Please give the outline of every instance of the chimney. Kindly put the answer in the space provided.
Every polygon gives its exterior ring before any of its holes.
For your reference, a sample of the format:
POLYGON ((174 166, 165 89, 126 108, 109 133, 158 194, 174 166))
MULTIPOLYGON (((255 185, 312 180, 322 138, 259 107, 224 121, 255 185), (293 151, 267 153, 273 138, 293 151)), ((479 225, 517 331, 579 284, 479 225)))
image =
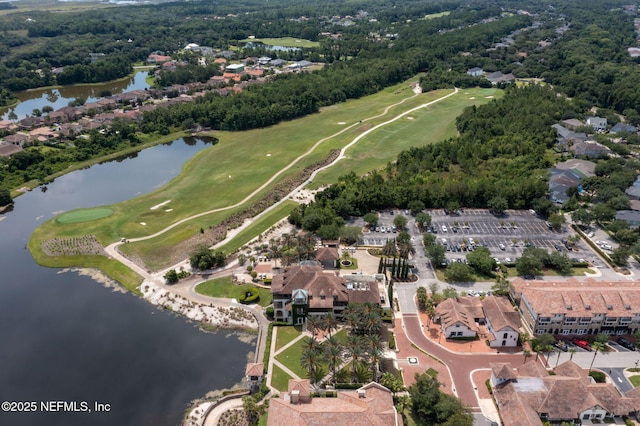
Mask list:
POLYGON ((359 399, 360 398, 365 398, 366 396, 366 390, 362 389, 358 389, 357 391, 359 399))
POLYGON ((290 394, 291 402, 292 404, 296 404, 299 403, 299 397, 300 391, 298 390, 292 390, 290 394))

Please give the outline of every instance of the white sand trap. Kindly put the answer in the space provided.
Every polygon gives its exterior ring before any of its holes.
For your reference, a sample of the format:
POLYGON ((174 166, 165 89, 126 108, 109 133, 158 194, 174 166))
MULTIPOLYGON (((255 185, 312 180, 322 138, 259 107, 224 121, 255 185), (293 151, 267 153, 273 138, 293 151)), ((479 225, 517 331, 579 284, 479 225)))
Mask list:
POLYGON ((491 99, 495 97, 491 95, 490 95, 488 96, 487 96, 484 98, 491 99))
POLYGON ((414 117, 410 116, 408 116, 407 119, 410 120, 414 120, 414 117))
POLYGON ((146 223, 144 222, 140 222, 141 225, 146 226, 146 223))
POLYGON ((170 212, 174 209, 166 209, 165 212, 170 212))
POLYGON ((337 124, 341 125, 345 125, 347 123, 345 122, 338 122, 337 124))
POLYGON ((270 153, 265 155, 268 157, 272 156, 271 155, 270 153))
POLYGON ((471 97, 468 99, 472 100, 477 99, 475 97, 471 97))
POLYGON ((4 220, 6 217, 4 216, 0 216, 0 221, 4 220))
POLYGON ((150 208, 150 210, 155 210, 171 202, 171 200, 167 200, 163 202, 150 208))

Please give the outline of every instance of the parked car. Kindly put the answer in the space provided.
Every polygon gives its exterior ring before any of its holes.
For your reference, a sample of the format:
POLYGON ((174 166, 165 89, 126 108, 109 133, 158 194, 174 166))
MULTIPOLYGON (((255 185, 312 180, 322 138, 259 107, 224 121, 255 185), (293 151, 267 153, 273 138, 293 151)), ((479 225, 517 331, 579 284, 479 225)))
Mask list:
POLYGON ((623 337, 619 337, 617 341, 618 344, 622 346, 631 351, 635 351, 635 344, 623 337))
POLYGON ((568 351, 568 347, 566 343, 562 340, 561 340, 554 342, 554 346, 560 350, 564 352, 566 352, 568 351))
POLYGON ((500 243, 499 246, 500 250, 503 250, 504 251, 506 247, 505 246, 504 244, 500 243))
POLYGON ((574 338, 572 342, 574 344, 579 347, 588 351, 592 351, 592 349, 588 342, 586 340, 582 340, 577 338, 574 338))
POLYGON ((443 232, 447 232, 447 227, 446 225, 442 225, 442 230, 443 232))

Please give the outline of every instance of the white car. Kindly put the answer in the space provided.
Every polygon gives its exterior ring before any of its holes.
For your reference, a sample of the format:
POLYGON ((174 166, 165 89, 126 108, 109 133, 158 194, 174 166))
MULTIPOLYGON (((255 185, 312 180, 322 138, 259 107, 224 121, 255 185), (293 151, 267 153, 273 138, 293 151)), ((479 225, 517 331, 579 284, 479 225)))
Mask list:
POLYGON ((442 230, 443 232, 447 232, 448 230, 447 231, 447 227, 446 225, 442 225, 442 230))

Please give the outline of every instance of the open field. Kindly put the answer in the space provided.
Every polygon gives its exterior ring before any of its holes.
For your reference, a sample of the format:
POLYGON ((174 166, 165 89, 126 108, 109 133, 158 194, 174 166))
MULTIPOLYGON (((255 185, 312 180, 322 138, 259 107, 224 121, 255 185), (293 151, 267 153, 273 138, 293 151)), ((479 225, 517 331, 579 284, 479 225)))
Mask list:
MULTIPOLYGON (((467 106, 483 104, 502 95, 502 91, 494 88, 486 89, 468 89, 462 90, 457 94, 425 108, 414 112, 369 134, 352 147, 346 151, 346 157, 335 167, 320 173, 315 178, 312 186, 316 188, 336 181, 338 177, 352 171, 358 175, 362 175, 372 170, 384 167, 389 161, 393 161, 400 152, 414 146, 422 146, 443 140, 450 137, 456 136, 455 119, 467 106)), ((405 110, 438 98, 444 95, 446 91, 437 91, 425 94, 411 101, 406 103, 405 110)))
MULTIPOLYGON (((408 81, 368 97, 325 108, 319 113, 266 128, 242 132, 213 132, 219 140, 217 144, 200 152, 185 164, 182 174, 157 191, 110 207, 115 213, 103 220, 78 224, 61 224, 54 220, 47 222, 33 233, 32 240, 41 241, 58 236, 72 236, 92 234, 105 246, 124 237, 129 239, 152 235, 180 220, 198 213, 218 209, 224 210, 189 221, 156 238, 122 246, 122 251, 149 263, 146 267, 154 269, 165 264, 167 251, 174 245, 221 221, 230 214, 255 201, 278 182, 299 172, 306 166, 327 157, 331 149, 343 147, 364 131, 407 110, 447 94, 451 90, 443 90, 414 96, 408 81), (238 204, 282 169, 295 161, 303 152, 308 154, 273 181, 270 186, 260 191, 242 206, 238 204), (310 148, 320 140, 324 141, 309 153, 310 148), (357 124, 337 135, 336 134, 352 124, 357 124)), ((380 149, 368 160, 366 152, 380 142, 371 138, 369 146, 363 149, 356 145, 353 152, 361 151, 360 158, 366 164, 355 170, 359 173, 366 173, 370 168, 392 161, 399 151, 417 142, 412 135, 420 129, 414 128, 414 132, 403 131, 399 123, 393 137, 406 137, 399 146, 380 149)), ((441 114, 438 123, 444 135, 452 132, 455 116, 467 105, 486 102, 486 91, 471 89, 452 97, 459 101, 448 105, 441 114)), ((428 123, 418 111, 414 120, 405 120, 404 124, 415 121, 428 123)), ((334 176, 344 175, 345 163, 340 162, 334 176)), ((435 104, 430 110, 437 112, 439 104, 435 104)), ((265 222, 260 226, 268 228, 271 224, 265 222)), ((330 183, 328 176, 323 180, 330 183)), ((435 128, 429 132, 435 134, 435 128)))
MULTIPOLYGON (((222 298, 234 298, 238 300, 243 293, 251 288, 256 287, 251 284, 244 284, 240 285, 233 283, 230 277, 224 277, 222 278, 206 281, 198 285, 195 289, 197 293, 213 297, 222 298)), ((258 304, 265 307, 271 304, 272 298, 270 289, 267 289, 258 287, 259 294, 260 296, 258 304)))
POLYGON ((272 377, 271 384, 274 388, 280 391, 286 392, 288 388, 288 381, 293 378, 286 373, 286 372, 276 365, 274 363, 273 367, 273 371, 271 373, 272 377))
POLYGON ((303 39, 299 39, 290 37, 282 37, 280 38, 260 38, 248 39, 240 40, 241 43, 256 42, 260 42, 266 45, 274 46, 291 47, 309 48, 314 47, 318 47, 321 43, 303 39))
POLYGON ((110 216, 113 212, 112 208, 102 207, 98 208, 77 210, 71 212, 65 213, 57 217, 56 220, 58 223, 65 224, 81 223, 95 220, 104 218, 110 216))

